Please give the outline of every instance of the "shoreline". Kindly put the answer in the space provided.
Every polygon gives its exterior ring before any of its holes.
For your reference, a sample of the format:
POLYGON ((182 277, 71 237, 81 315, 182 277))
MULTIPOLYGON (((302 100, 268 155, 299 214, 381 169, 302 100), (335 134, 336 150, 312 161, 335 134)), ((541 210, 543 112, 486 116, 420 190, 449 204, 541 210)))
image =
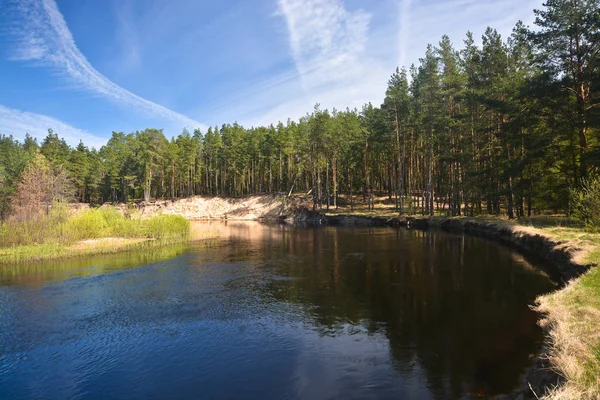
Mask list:
POLYGON ((509 221, 494 217, 428 217, 416 216, 364 215, 348 213, 330 214, 304 209, 282 215, 276 219, 264 218, 264 222, 276 222, 297 225, 322 225, 354 227, 385 226, 409 229, 437 229, 450 233, 464 234, 482 238, 507 246, 526 255, 538 257, 556 269, 554 280, 559 285, 557 290, 538 297, 532 308, 540 314, 539 324, 544 331, 546 342, 523 378, 523 386, 512 393, 497 398, 502 399, 596 399, 600 391, 600 334, 596 326, 600 318, 600 292, 591 296, 598 298, 598 303, 591 306, 580 301, 580 287, 585 286, 587 281, 592 280, 591 286, 600 291, 600 269, 592 268, 600 264, 600 235, 594 238, 599 242, 586 243, 576 236, 586 236, 583 228, 568 229, 569 233, 562 236, 548 228, 539 228, 519 224, 519 220, 509 221), (572 329, 584 317, 590 322, 584 329, 572 329), (581 335, 591 337, 584 347, 578 344, 585 341, 581 335), (597 285, 592 281, 598 279, 597 285))
MULTIPOLYGON (((235 201, 233 208, 221 215, 198 215, 195 209, 171 210, 167 213, 183 216, 189 221, 256 221, 270 223, 366 227, 373 226, 387 226, 410 229, 437 229, 447 232, 480 237, 512 248, 527 255, 533 255, 550 264, 557 269, 559 289, 537 298, 532 308, 540 313, 539 325, 545 330, 546 344, 524 377, 523 387, 501 398, 512 399, 545 398, 549 399, 576 398, 586 398, 595 399, 600 391, 600 333, 596 326, 600 318, 600 269, 592 268, 600 263, 600 234, 588 234, 580 227, 545 226, 539 227, 528 226, 496 217, 444 217, 398 216, 388 213, 366 215, 352 212, 327 214, 320 211, 312 211, 304 207, 296 208, 274 203, 279 200, 273 195, 269 202, 259 210, 249 210, 241 199, 235 201), (578 324, 582 318, 590 321, 583 330, 578 324), (245 213, 237 212, 241 204, 244 208, 245 213), (574 367, 580 364, 584 367, 574 367)), ((31 245, 0 249, 0 267, 11 263, 16 264, 126 252, 162 247, 166 245, 190 241, 189 237, 167 240, 138 237, 122 238, 116 237, 82 241, 70 245, 50 244, 31 245)), ((153 215, 157 210, 150 212, 142 208, 142 214, 153 215)), ((550 221, 560 225, 561 221, 552 217, 550 221)))
POLYGON ((383 226, 400 227, 410 229, 439 229, 446 232, 464 234, 488 239, 500 243, 527 254, 537 256, 550 263, 556 267, 563 282, 557 282, 563 284, 584 274, 597 264, 585 261, 586 256, 590 249, 583 249, 574 241, 557 239, 546 233, 542 229, 514 224, 499 219, 496 221, 482 220, 475 217, 399 217, 393 218, 381 216, 369 216, 346 214, 325 214, 311 211, 303 215, 292 216, 291 220, 284 219, 282 222, 295 224, 314 223, 336 226, 383 226))
MULTIPOLYGON (((572 241, 556 239, 537 228, 521 226, 500 220, 494 222, 468 217, 406 217, 392 218, 377 216, 355 216, 351 214, 330 215, 324 214, 322 223, 334 226, 388 226, 412 229, 438 229, 452 233, 462 233, 495 241, 527 254, 537 256, 550 263, 556 267, 564 284, 565 282, 578 277, 589 271, 595 264, 584 261, 587 250, 580 247, 572 241)), ((300 222, 294 219, 294 223, 300 222)))
POLYGON ((463 217, 408 217, 370 216, 347 214, 324 214, 314 211, 305 210, 299 215, 292 215, 290 220, 292 224, 315 223, 337 226, 388 226, 409 229, 434 229, 483 238, 508 246, 524 254, 537 256, 557 269, 559 289, 538 297, 532 308, 542 316, 538 322, 544 331, 546 342, 524 377, 523 387, 512 393, 499 397, 503 399, 586 399, 595 399, 600 389, 600 375, 594 376, 600 364, 600 335, 596 326, 600 318, 600 298, 597 310, 580 303, 580 289, 591 276, 598 274, 597 263, 589 260, 593 252, 600 251, 600 245, 585 247, 575 239, 565 239, 544 231, 544 229, 525 226, 499 219, 463 217), (581 318, 590 320, 585 329, 573 329, 581 318), (587 345, 582 346, 577 343, 585 340, 578 335, 589 335, 593 338, 587 341, 587 345))
POLYGON ((72 245, 52 244, 26 245, 9 248, 4 248, 0 249, 0 267, 14 265, 21 265, 29 263, 38 263, 46 261, 51 261, 71 259, 90 256, 107 255, 154 249, 170 245, 181 244, 189 241, 188 238, 177 240, 163 240, 147 238, 99 238, 92 241, 88 240, 83 240, 72 245))
POLYGON ((115 207, 102 207, 91 209, 70 209, 63 203, 57 203, 49 211, 27 219, 11 219, 0 222, 0 264, 13 264, 105 254, 155 247, 171 243, 181 242, 189 239, 190 229, 189 221, 181 216, 156 214, 143 219, 139 213, 128 213, 115 207))

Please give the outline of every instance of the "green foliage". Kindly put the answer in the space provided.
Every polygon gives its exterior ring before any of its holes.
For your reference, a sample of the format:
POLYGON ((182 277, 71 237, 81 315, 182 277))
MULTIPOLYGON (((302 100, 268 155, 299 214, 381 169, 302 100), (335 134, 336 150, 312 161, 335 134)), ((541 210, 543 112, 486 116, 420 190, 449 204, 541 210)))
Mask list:
POLYGON ((569 191, 600 162, 600 65, 599 0, 549 0, 535 13, 537 29, 532 31, 519 21, 510 36, 504 39, 494 28, 487 28, 479 41, 469 32, 459 50, 445 34, 436 46, 429 45, 416 66, 395 68, 390 77, 382 105, 366 104, 359 109, 329 110, 317 105, 301 119, 248 128, 235 123, 211 127, 204 133, 197 129, 166 138, 162 130, 150 128, 130 133, 115 132, 102 149, 90 149, 82 142, 73 149, 51 129, 40 145, 28 135, 22 144, 9 136, 0 136, 0 219, 6 218, 14 204, 14 195, 25 168, 39 149, 53 167, 64 169, 76 190, 77 201, 95 204, 187 197, 197 195, 239 196, 271 192, 311 192, 315 206, 335 204, 338 194, 366 196, 371 190, 393 197, 398 212, 463 215, 506 213, 510 218, 529 216, 545 210, 567 211, 569 191))
POLYGON ((55 202, 49 214, 41 216, 35 219, 22 221, 10 220, 0 224, 0 248, 17 246, 49 244, 70 245, 82 240, 105 238, 143 238, 161 241, 173 241, 184 240, 189 237, 189 223, 184 217, 173 215, 159 215, 144 219, 128 217, 113 207, 105 207, 88 210, 77 214, 71 215, 65 203, 55 202))
POLYGON ((37 214, 35 218, 18 220, 12 219, 4 222, 0 224, 0 248, 5 247, 10 247, 22 245, 56 244, 70 241, 70 236, 64 228, 64 225, 68 218, 68 210, 66 204, 59 202, 54 202, 48 214, 37 214))
POLYGON ((582 179, 580 188, 572 189, 570 193, 570 202, 573 215, 584 222, 588 228, 595 230, 600 229, 600 177, 596 176, 590 176, 590 177, 582 179))
POLYGON ((140 223, 140 232, 144 234, 145 237, 162 240, 174 240, 187 239, 189 234, 190 225, 188 220, 178 215, 158 215, 151 218, 139 221, 140 223))
POLYGON ((124 217, 122 213, 111 207, 106 207, 89 210, 69 218, 65 225, 65 230, 72 232, 77 232, 80 239, 90 239, 108 237, 131 237, 140 236, 140 230, 135 221, 124 217))
POLYGON ((69 145, 55 133, 54 133, 52 129, 48 129, 48 134, 42 143, 40 148, 42 155, 44 155, 49 162, 59 165, 65 165, 68 161, 69 156, 71 152, 71 149, 69 145))
POLYGON ((20 179, 21 174, 35 153, 38 144, 27 134, 24 145, 22 145, 11 136, 0 135, 0 219, 6 218, 10 211, 10 199, 13 194, 20 179))
POLYGON ((160 242, 147 241, 129 246, 126 253, 120 248, 113 252, 111 248, 94 248, 75 253, 67 250, 64 246, 56 245, 22 246, 16 248, 0 249, 0 263, 7 264, 0 268, 0 280, 6 282, 17 281, 25 274, 34 274, 50 281, 66 279, 79 276, 93 276, 107 272, 123 270, 164 260, 168 260, 183 254, 189 247, 189 243, 174 243, 163 247, 160 242), (95 268, 85 268, 94 264, 95 268))

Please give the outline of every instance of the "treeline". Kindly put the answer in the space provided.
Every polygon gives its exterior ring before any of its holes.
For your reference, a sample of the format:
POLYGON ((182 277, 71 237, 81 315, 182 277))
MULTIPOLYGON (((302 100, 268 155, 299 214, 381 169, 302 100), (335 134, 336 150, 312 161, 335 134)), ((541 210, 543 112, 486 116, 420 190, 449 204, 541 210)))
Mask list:
POLYGON ((72 180, 77 201, 96 203, 207 195, 238 196, 270 192, 311 192, 315 207, 336 207, 340 193, 350 200, 360 195, 371 204, 375 192, 388 194, 400 212, 433 214, 438 209, 454 215, 483 213, 507 213, 509 217, 529 215, 540 210, 569 211, 569 189, 576 187, 600 165, 599 137, 600 91, 600 0, 547 0, 543 10, 535 11, 537 28, 533 32, 518 22, 509 38, 503 39, 494 29, 488 28, 478 46, 470 32, 458 51, 446 35, 437 46, 429 46, 419 64, 396 70, 389 80, 384 102, 379 108, 368 103, 359 110, 325 110, 316 105, 313 111, 298 121, 289 120, 274 126, 245 128, 236 123, 182 133, 168 141, 161 130, 151 129, 130 133, 114 132, 108 143, 99 150, 87 148, 82 142, 74 149, 52 132, 40 143, 28 136, 22 144, 8 135, 0 138, 0 211, 6 216, 25 165, 39 151, 50 163, 65 170, 72 180))

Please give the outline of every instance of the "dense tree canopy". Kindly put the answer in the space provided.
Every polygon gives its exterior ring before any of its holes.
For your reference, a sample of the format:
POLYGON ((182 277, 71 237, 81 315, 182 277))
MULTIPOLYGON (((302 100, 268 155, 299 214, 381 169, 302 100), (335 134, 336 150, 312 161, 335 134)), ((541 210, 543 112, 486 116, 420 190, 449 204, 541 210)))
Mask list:
POLYGON ((392 73, 382 106, 367 104, 361 109, 329 110, 317 106, 302 119, 265 127, 245 128, 236 123, 209 128, 207 132, 185 130, 169 141, 160 129, 148 129, 131 133, 115 132, 102 149, 89 149, 83 142, 73 149, 51 130, 41 144, 28 136, 22 144, 9 136, 0 136, 0 213, 6 217, 26 166, 40 154, 54 167, 67 170, 79 201, 94 203, 191 196, 196 194, 236 196, 270 192, 310 191, 316 207, 336 207, 341 193, 350 201, 358 194, 370 201, 374 192, 384 193, 394 200, 399 212, 433 214, 437 209, 450 214, 506 213, 511 217, 526 215, 541 210, 569 211, 569 189, 578 185, 600 165, 600 0, 547 0, 543 9, 535 11, 537 28, 531 31, 519 21, 510 37, 504 39, 492 28, 486 29, 479 46, 469 32, 460 50, 444 35, 437 46, 429 45, 419 64, 392 73))

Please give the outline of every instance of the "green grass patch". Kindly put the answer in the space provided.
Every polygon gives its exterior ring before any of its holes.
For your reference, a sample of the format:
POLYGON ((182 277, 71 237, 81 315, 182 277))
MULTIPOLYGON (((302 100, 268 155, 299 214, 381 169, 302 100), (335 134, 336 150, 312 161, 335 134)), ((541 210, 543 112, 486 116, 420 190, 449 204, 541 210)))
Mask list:
POLYGON ((168 245, 176 245, 182 243, 181 241, 148 240, 137 241, 133 240, 107 246, 101 243, 82 247, 67 246, 58 244, 49 244, 21 246, 0 249, 0 264, 19 264, 27 262, 32 262, 72 258, 77 258, 95 255, 106 255, 134 251, 138 252, 154 251, 158 248, 168 245))
POLYGON ((0 263, 5 263, 16 262, 20 260, 33 260, 39 257, 45 257, 52 258, 60 254, 65 246, 57 244, 42 244, 40 245, 25 245, 0 249, 0 263))
POLYGON ((551 400, 568 399, 585 399, 596 400, 600 398, 600 270, 600 235, 587 231, 583 228, 556 228, 540 229, 555 239, 571 241, 586 251, 580 262, 595 265, 590 271, 569 283, 564 289, 541 297, 539 301, 539 310, 543 312, 550 329, 550 359, 559 373, 566 378, 565 384, 555 389, 546 398, 551 400))
POLYGON ((176 215, 158 215, 148 218, 141 218, 137 216, 126 216, 110 206, 88 210, 78 214, 70 215, 66 207, 59 204, 54 206, 49 215, 41 215, 34 220, 5 222, 0 225, 0 263, 10 263, 97 254, 105 254, 145 247, 155 247, 163 244, 188 241, 190 233, 190 224, 184 217, 176 215))

